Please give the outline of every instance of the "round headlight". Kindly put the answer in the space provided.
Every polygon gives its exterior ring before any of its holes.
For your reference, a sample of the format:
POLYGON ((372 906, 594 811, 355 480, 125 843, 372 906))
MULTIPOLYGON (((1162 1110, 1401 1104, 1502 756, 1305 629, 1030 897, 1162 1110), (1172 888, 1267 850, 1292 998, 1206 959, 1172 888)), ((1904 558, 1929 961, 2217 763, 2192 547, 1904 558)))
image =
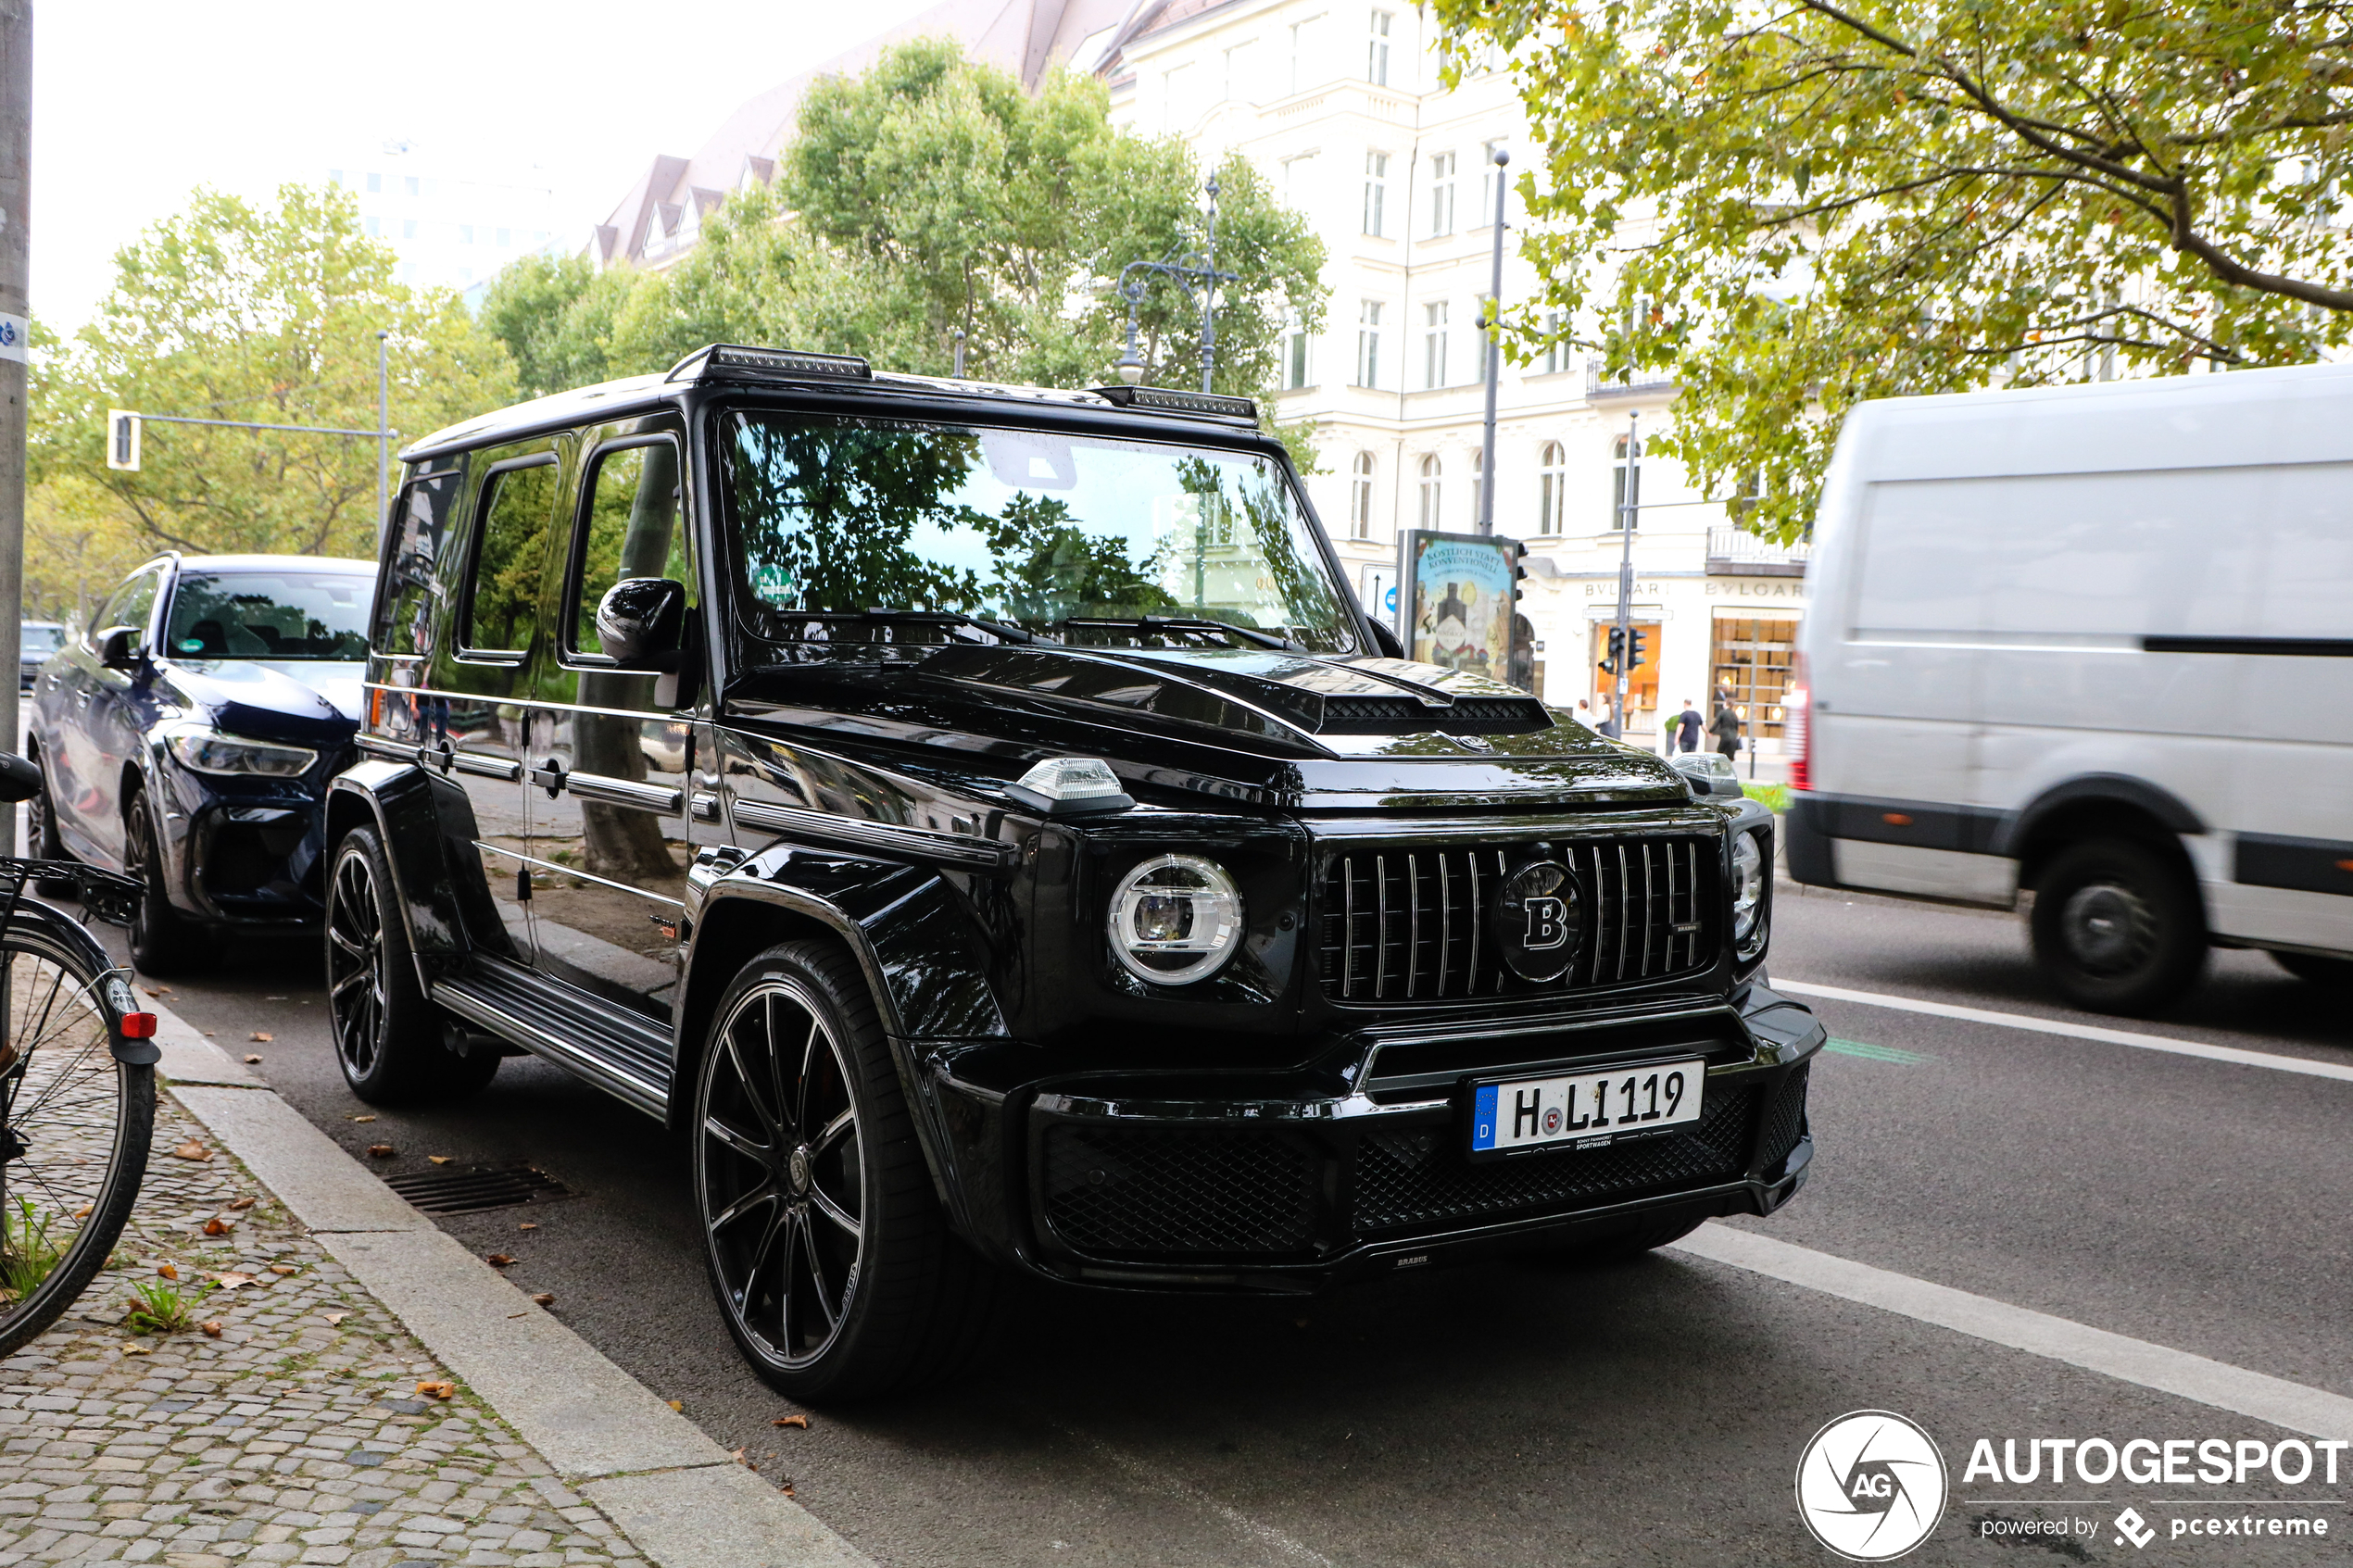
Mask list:
POLYGON ((1221 967, 1239 944, 1242 926, 1242 901, 1229 875, 1214 862, 1196 856, 1169 854, 1147 860, 1130 871, 1118 884, 1111 898, 1108 925, 1113 951, 1130 972, 1155 985, 1179 985, 1203 978, 1221 967))
POLYGON ((1735 835, 1732 850, 1733 890, 1733 935, 1737 952, 1743 960, 1754 956, 1760 941, 1766 872, 1765 859, 1758 834, 1743 832, 1735 835))

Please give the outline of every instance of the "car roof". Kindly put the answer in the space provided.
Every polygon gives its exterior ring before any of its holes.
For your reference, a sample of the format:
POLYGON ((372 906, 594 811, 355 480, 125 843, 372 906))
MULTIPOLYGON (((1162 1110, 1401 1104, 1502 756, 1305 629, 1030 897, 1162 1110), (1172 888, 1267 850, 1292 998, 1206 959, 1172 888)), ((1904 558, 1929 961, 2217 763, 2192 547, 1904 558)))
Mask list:
POLYGON ((182 570, 226 571, 304 571, 373 575, 378 568, 372 560, 299 555, 237 554, 181 556, 179 563, 182 570))

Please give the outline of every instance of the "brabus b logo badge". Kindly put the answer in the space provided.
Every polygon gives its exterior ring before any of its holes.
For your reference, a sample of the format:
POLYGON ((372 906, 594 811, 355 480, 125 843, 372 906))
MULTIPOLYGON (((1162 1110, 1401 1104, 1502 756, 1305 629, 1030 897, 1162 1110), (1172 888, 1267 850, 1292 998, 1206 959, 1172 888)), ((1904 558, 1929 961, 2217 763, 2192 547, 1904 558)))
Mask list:
POLYGON ((1583 901, 1570 871, 1555 860, 1544 859, 1523 865, 1504 879, 1496 893, 1492 925, 1502 958, 1515 974, 1532 983, 1558 979, 1573 963, 1582 934, 1583 901))

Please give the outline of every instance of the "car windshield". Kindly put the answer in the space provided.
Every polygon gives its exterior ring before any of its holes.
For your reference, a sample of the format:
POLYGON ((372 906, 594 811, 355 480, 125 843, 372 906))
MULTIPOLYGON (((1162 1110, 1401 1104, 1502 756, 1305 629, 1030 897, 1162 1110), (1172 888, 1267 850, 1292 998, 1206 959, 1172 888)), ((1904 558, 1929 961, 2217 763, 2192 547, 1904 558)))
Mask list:
POLYGON ((23 655, 46 655, 55 653, 64 646, 66 633, 61 626, 50 624, 26 624, 20 628, 20 650, 23 655))
POLYGON ((170 656, 186 659, 356 660, 366 657, 371 578, 347 572, 258 571, 211 572, 192 571, 182 573, 172 603, 165 646, 170 656))
POLYGON ((1317 651, 1353 651, 1350 619, 1280 464, 1261 454, 1051 431, 978 428, 746 412, 734 416, 724 456, 742 626, 768 643, 938 640, 949 629, 843 618, 876 608, 984 617, 1075 642, 1221 644, 1214 629, 1182 632, 1137 625, 1145 617, 1220 623, 1269 634, 1236 640, 1251 646, 1286 639, 1317 651))

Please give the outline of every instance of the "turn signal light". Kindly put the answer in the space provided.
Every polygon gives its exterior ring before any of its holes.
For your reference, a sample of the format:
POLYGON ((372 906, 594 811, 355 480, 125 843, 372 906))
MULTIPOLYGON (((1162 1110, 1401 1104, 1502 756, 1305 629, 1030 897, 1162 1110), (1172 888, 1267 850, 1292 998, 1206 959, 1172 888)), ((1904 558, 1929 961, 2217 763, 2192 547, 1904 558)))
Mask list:
POLYGON ((156 1015, 150 1012, 132 1012, 121 1015, 120 1033, 126 1039, 145 1039, 154 1037, 157 1032, 157 1022, 156 1015))

